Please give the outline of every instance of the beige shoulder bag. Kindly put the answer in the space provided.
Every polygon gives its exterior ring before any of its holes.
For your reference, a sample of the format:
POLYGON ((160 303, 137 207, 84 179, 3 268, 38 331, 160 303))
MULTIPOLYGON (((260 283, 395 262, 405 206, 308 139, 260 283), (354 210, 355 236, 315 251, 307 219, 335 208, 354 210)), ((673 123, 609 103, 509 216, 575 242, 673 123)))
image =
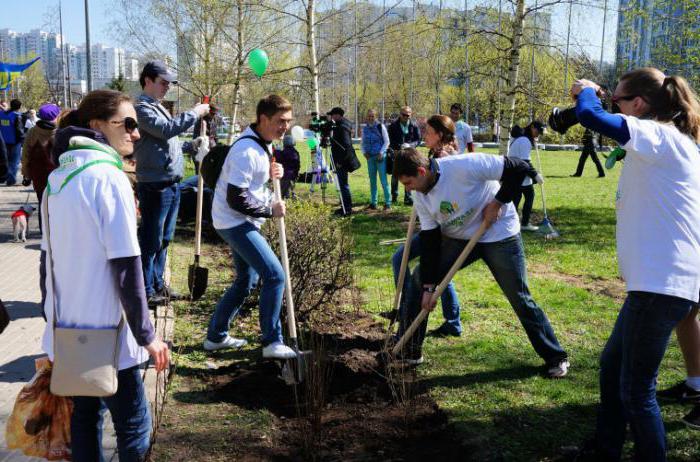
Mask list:
POLYGON ((45 218, 47 243, 47 255, 51 276, 51 287, 53 303, 53 346, 54 360, 50 385, 51 393, 58 396, 81 396, 104 397, 114 395, 117 390, 117 375, 119 351, 119 335, 124 323, 124 316, 123 312, 118 326, 111 328, 98 328, 94 329, 57 327, 57 314, 58 294, 56 288, 51 242, 48 203, 49 194, 44 194, 42 205, 42 214, 45 218))

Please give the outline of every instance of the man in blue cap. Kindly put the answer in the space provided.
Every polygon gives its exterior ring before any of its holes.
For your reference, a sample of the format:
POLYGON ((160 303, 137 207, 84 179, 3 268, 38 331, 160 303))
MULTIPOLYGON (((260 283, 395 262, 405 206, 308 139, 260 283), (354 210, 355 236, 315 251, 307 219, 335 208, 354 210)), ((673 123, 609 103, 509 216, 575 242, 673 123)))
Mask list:
POLYGON ((194 125, 195 121, 209 112, 209 104, 199 104, 190 110, 173 117, 161 103, 171 85, 178 83, 176 77, 162 61, 151 61, 144 66, 139 79, 143 92, 136 103, 136 109, 141 137, 136 143, 134 153, 136 162, 137 193, 142 221, 139 230, 139 237, 146 293, 150 307, 154 307, 170 299, 181 298, 165 285, 163 277, 168 246, 174 235, 180 199, 179 183, 183 176, 183 148, 188 151, 193 149, 191 142, 181 146, 178 136, 194 125))

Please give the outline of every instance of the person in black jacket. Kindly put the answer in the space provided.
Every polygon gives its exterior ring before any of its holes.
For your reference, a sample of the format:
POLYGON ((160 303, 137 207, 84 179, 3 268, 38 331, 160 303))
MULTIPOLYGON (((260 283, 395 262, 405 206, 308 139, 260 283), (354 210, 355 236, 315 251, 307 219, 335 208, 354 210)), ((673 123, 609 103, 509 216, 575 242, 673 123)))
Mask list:
POLYGON ((605 177, 604 171, 596 152, 595 146, 594 135, 592 131, 588 129, 586 129, 582 138, 582 142, 583 148, 579 160, 576 172, 571 177, 581 177, 583 172, 586 160, 590 156, 596 166, 599 178, 605 177))
MULTIPOLYGON (((412 111, 410 107, 405 106, 400 109, 399 118, 388 126, 388 133, 390 142, 389 151, 387 159, 387 173, 391 175, 393 168, 393 159, 405 143, 414 149, 420 143, 421 137, 419 128, 411 119, 412 111)), ((396 203, 398 196, 398 188, 399 182, 398 178, 392 175, 391 186, 392 203, 396 203)), ((404 195, 404 205, 412 205, 412 200, 409 193, 405 190, 404 195)))
POLYGON ((331 151, 335 167, 341 193, 341 207, 335 211, 335 215, 347 216, 352 214, 352 198, 348 180, 348 174, 357 169, 359 165, 352 142, 352 125, 350 121, 344 117, 344 110, 339 107, 335 107, 327 113, 335 123, 332 133, 331 140, 331 151))

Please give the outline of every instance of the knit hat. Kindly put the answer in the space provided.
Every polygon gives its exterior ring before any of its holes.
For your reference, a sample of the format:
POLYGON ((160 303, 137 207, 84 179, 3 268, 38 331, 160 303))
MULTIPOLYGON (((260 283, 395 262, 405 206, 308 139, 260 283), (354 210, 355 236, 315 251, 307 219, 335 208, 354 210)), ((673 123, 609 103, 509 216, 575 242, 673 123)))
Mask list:
POLYGON ((57 118, 60 113, 60 109, 57 105, 53 104, 45 104, 40 107, 37 114, 39 119, 46 121, 53 121, 57 118))

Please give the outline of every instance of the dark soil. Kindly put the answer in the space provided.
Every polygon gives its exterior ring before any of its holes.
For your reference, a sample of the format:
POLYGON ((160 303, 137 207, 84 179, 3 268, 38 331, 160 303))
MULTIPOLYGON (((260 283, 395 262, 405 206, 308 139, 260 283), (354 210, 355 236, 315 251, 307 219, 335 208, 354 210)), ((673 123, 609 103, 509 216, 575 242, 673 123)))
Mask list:
MULTIPOLYGON (((439 460, 468 460, 471 451, 460 443, 447 418, 417 379, 414 371, 385 370, 379 367, 377 354, 383 346, 384 332, 382 326, 364 314, 346 313, 334 322, 321 324, 303 346, 314 349, 313 363, 302 386, 288 386, 279 378, 280 366, 273 362, 237 363, 197 377, 207 383, 200 390, 207 395, 194 400, 200 403, 226 403, 248 410, 266 409, 273 415, 270 437, 252 434, 233 427, 219 430, 229 432, 225 440, 230 460, 252 460, 395 461, 424 460, 429 457, 439 460)), ((205 437, 197 441, 183 433, 169 434, 167 425, 160 430, 158 445, 183 445, 182 457, 168 460, 219 460, 206 454, 219 455, 222 448, 207 446, 205 437), (193 445, 200 447, 193 452, 193 445)), ((185 419, 190 411, 171 401, 166 421, 185 419)))

